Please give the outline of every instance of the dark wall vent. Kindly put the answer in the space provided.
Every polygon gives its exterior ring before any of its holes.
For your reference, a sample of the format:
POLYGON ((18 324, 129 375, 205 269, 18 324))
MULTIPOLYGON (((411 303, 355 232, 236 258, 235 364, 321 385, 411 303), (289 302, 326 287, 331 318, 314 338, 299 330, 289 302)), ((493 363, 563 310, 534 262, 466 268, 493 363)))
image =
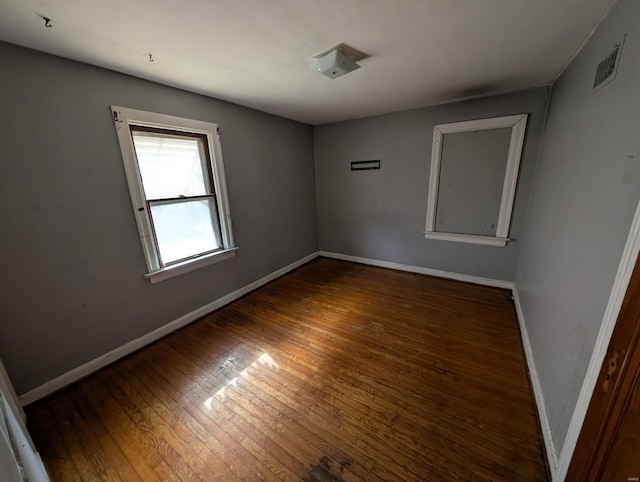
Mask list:
POLYGON ((595 92, 611 82, 615 79, 619 65, 621 53, 624 43, 624 38, 622 42, 614 46, 613 50, 599 63, 597 67, 593 85, 593 91, 595 92))
POLYGON ((380 169, 380 160, 368 160, 364 161, 351 161, 351 171, 368 170, 376 170, 380 169))

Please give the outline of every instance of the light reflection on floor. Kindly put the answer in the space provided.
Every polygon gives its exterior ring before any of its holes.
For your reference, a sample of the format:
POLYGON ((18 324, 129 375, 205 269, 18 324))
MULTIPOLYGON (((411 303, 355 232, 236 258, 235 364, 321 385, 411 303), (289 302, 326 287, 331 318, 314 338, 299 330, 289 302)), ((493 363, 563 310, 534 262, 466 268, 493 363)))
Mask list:
POLYGON ((260 366, 264 366, 271 369, 279 369, 278 365, 268 353, 265 352, 256 359, 256 360, 243 370, 235 377, 227 383, 212 396, 205 401, 204 404, 207 409, 211 410, 213 401, 217 398, 220 399, 224 397, 225 391, 228 387, 237 387, 238 380, 245 377, 253 370, 260 366))

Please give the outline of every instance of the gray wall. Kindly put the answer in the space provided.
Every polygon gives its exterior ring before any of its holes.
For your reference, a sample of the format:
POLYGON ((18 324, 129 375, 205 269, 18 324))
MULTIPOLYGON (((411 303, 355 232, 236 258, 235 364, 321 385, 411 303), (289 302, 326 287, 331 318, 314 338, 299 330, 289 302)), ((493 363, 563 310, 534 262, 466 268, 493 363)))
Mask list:
POLYGON ((558 451, 562 448, 581 385, 588 365, 632 219, 640 194, 640 41, 640 1, 621 0, 553 88, 552 98, 540 159, 535 178, 533 195, 518 266, 517 285, 544 394, 555 444, 558 451), (590 92, 597 64, 624 35, 628 35, 616 81, 594 94, 590 92))
POLYGON ((320 249, 350 255, 503 280, 513 280, 520 241, 542 130, 549 92, 548 87, 521 92, 382 115, 374 117, 314 127, 314 139, 320 249), (436 240, 426 240, 422 232, 425 228, 428 179, 430 166, 433 129, 436 124, 523 113, 530 113, 510 232, 514 240, 505 247, 483 246, 436 240), (381 170, 350 172, 350 161, 381 159, 381 170))
POLYGON ((495 236, 498 220, 509 151, 512 129, 508 128, 495 129, 444 134, 442 140, 439 181, 435 222, 435 231, 447 233, 460 233, 476 235, 495 236))
POLYGON ((0 263, 2 267, 0 309, 0 354, 19 394, 23 393, 51 379, 317 250, 315 187, 311 127, 235 105, 0 42, 0 124, 2 161, 0 165, 0 263), (222 143, 235 238, 240 250, 235 258, 153 285, 143 277, 145 263, 134 220, 119 148, 109 109, 110 104, 219 123, 223 132, 222 143))

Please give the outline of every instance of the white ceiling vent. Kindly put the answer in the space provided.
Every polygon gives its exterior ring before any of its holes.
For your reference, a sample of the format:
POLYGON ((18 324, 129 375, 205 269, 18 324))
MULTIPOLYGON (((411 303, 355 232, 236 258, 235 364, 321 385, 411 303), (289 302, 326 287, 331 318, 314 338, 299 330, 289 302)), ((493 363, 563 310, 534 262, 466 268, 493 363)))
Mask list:
POLYGON ((626 35, 621 42, 614 46, 613 50, 600 62, 597 67, 593 85, 593 92, 597 91, 614 80, 619 66, 620 58, 626 35))

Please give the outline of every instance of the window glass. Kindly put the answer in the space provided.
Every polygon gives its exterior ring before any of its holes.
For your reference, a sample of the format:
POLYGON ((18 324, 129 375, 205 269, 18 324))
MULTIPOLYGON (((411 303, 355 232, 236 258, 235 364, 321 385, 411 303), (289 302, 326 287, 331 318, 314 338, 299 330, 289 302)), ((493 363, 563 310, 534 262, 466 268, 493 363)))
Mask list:
POLYGON ((136 158, 150 213, 154 238, 158 252, 160 265, 164 266, 220 249, 222 244, 219 234, 219 223, 214 193, 210 186, 210 161, 207 155, 202 137, 197 134, 169 131, 152 128, 132 127, 132 137, 136 158))
POLYGON ((216 209, 212 198, 169 203, 151 204, 151 213, 161 259, 164 264, 173 262, 206 252, 215 250, 221 247, 219 240, 214 228, 217 223, 216 209))
POLYGON ((140 171, 147 199, 156 199, 197 196, 206 194, 209 190, 205 164, 201 156, 201 140, 193 137, 176 137, 165 135, 138 131, 134 131, 132 135, 140 171))

